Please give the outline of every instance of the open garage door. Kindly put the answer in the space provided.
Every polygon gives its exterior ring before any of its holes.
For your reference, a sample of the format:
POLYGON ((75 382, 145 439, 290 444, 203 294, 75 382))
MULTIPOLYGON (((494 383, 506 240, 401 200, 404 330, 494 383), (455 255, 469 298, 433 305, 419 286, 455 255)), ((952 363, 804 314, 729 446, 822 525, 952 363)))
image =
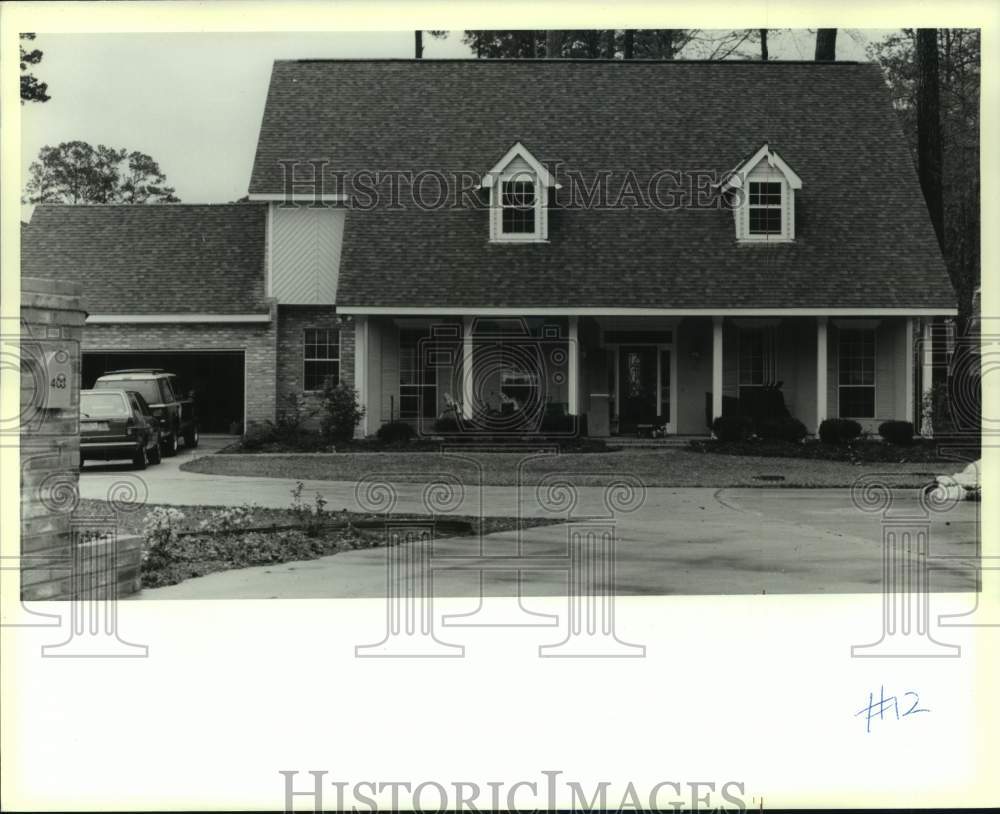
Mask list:
POLYGON ((127 368, 156 367, 177 375, 181 392, 194 391, 199 426, 201 433, 224 433, 241 432, 244 419, 245 375, 244 355, 242 351, 143 351, 139 352, 84 352, 82 356, 82 386, 90 389, 98 377, 112 370, 127 368))

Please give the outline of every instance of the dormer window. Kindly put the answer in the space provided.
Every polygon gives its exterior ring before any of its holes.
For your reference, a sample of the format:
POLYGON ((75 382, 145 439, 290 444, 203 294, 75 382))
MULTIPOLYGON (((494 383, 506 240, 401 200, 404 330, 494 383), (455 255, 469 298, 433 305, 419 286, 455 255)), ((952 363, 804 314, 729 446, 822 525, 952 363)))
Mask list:
POLYGON ((507 235, 535 235, 536 229, 535 204, 535 183, 533 179, 525 180, 508 180, 502 182, 502 234, 507 235))
POLYGON ((750 181, 748 185, 749 189, 748 231, 750 235, 782 235, 782 182, 774 182, 750 181))
POLYGON ((500 160, 483 179, 481 187, 490 189, 490 240, 494 242, 543 242, 547 240, 548 189, 559 187, 545 168, 519 141, 500 160))
POLYGON ((795 239, 795 190, 800 189, 802 185, 801 179, 776 152, 766 142, 756 153, 731 172, 722 190, 732 203, 737 240, 741 242, 789 242, 795 239))

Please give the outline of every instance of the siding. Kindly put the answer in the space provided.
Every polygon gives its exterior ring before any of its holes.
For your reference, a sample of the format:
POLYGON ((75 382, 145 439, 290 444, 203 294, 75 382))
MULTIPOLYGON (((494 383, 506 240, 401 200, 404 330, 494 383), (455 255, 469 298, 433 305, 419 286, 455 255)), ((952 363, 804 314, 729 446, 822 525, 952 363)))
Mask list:
POLYGON ((271 220, 270 229, 271 295, 281 304, 316 305, 334 305, 336 298, 346 210, 326 207, 273 205, 270 211, 271 220))

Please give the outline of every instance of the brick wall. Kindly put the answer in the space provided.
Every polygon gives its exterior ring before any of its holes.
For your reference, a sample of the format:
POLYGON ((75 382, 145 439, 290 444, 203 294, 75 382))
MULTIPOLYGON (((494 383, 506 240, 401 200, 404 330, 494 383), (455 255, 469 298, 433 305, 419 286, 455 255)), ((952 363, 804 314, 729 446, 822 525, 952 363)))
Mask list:
POLYGON ((274 309, 271 323, 114 324, 88 325, 83 333, 83 351, 119 352, 124 351, 207 351, 240 350, 244 351, 246 384, 246 424, 274 419, 276 406, 276 344, 278 332, 274 320, 274 309))
MULTIPOLYGON (((307 410, 319 410, 321 403, 321 393, 304 393, 304 344, 303 337, 305 329, 327 329, 339 332, 340 348, 340 380, 353 387, 354 336, 353 325, 341 325, 333 306, 278 306, 277 355, 277 403, 280 412, 289 394, 293 393, 301 396, 307 410)), ((317 414, 310 423, 315 425, 319 418, 317 414)))

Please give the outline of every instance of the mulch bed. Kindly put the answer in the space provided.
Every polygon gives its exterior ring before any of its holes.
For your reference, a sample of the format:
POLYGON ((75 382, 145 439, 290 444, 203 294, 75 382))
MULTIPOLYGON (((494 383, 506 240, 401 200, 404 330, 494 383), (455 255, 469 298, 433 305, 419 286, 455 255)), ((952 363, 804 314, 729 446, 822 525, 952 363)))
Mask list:
POLYGON ((969 446, 967 458, 947 449, 955 446, 955 442, 942 439, 916 439, 910 445, 893 445, 879 439, 860 439, 845 445, 826 444, 816 440, 807 440, 801 443, 777 440, 754 439, 742 441, 699 440, 689 442, 689 448, 695 452, 736 456, 798 458, 856 463, 953 463, 959 460, 975 460, 978 456, 978 451, 969 446))
MULTIPOLYGON (((201 523, 232 507, 214 506, 162 506, 147 504, 132 512, 122 512, 115 517, 118 535, 145 535, 147 518, 159 509, 179 511, 178 533, 165 545, 155 546, 144 536, 142 574, 142 587, 153 588, 176 584, 185 580, 215 572, 262 565, 309 560, 361 548, 381 547, 385 542, 385 517, 345 511, 329 512, 322 526, 309 528, 301 526, 301 518, 293 510, 252 507, 252 526, 225 532, 202 530, 201 523)), ((558 519, 538 518, 478 517, 449 515, 441 518, 435 538, 469 537, 559 523, 558 519)), ((107 516, 110 510, 105 502, 83 499, 73 514, 78 518, 107 516)), ((426 523, 436 519, 425 515, 401 515, 392 515, 393 523, 410 520, 426 523)))

